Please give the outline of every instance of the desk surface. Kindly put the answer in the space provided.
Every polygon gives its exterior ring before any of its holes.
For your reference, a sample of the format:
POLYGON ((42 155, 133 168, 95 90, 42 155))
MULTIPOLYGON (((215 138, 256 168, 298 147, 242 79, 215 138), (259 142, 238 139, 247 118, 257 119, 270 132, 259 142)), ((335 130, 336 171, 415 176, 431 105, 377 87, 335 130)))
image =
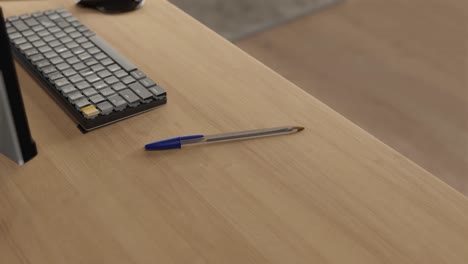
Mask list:
POLYGON ((168 106, 84 135, 79 132, 69 118, 22 69, 18 70, 32 132, 41 154, 24 167, 19 167, 0 156, 0 255, 3 263, 234 263, 468 263, 468 201, 463 196, 295 86, 192 19, 166 1, 151 0, 142 10, 125 15, 105 16, 90 10, 81 10, 72 6, 72 0, 2 2, 5 13, 11 15, 64 6, 166 88, 169 95, 168 106), (212 133, 277 126, 286 124, 302 124, 308 129, 296 135, 198 147, 160 153, 146 153, 142 148, 146 142, 176 135, 202 132, 212 133))

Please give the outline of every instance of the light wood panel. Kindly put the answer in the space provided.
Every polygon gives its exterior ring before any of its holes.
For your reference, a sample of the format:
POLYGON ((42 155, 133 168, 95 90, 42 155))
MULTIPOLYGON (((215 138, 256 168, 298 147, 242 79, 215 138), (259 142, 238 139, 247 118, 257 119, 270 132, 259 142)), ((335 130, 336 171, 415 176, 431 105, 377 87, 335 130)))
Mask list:
MULTIPOLYGON (((468 201, 460 194, 295 86, 164 1, 149 1, 143 10, 125 15, 109 16, 73 8, 69 1, 64 1, 72 12, 164 86, 169 94, 169 104, 157 110, 84 135, 80 133, 54 102, 20 69, 19 74, 33 134, 38 144, 40 155, 24 167, 19 167, 0 156, 0 251, 2 263, 185 263, 334 263, 438 263, 465 264, 468 257, 466 242, 468 235, 468 201), (145 153, 142 146, 153 140, 190 133, 212 133, 277 126, 286 124, 302 124, 308 129, 296 135, 190 148, 177 151, 145 153)), ((50 2, 24 4, 14 3, 4 5, 8 15, 51 8, 50 2)))
POLYGON ((467 2, 462 0, 446 1, 442 0, 418 1, 350 0, 345 3, 295 22, 237 43, 242 48, 305 90, 401 153, 422 166, 464 194, 468 195, 468 25, 467 2))

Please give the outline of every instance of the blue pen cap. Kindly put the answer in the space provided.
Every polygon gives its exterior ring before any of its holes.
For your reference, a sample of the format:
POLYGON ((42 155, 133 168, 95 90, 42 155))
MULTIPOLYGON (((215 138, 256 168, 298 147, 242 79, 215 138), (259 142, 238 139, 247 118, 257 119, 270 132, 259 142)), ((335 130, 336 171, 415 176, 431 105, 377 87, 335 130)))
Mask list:
POLYGON ((192 136, 187 136, 168 139, 152 143, 145 145, 145 149, 149 151, 165 150, 174 149, 180 149, 182 145, 182 141, 185 140, 197 139, 205 137, 202 135, 190 135, 192 136))

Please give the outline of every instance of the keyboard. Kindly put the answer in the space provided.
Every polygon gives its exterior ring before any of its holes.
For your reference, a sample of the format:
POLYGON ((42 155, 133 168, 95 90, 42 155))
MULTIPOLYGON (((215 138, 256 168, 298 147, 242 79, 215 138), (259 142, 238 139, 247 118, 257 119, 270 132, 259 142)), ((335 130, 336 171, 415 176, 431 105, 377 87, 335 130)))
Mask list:
POLYGON ((61 8, 6 18, 6 25, 13 52, 18 61, 65 110, 78 125, 83 133, 153 109, 167 103, 166 91, 101 38, 83 24, 67 10, 61 8))

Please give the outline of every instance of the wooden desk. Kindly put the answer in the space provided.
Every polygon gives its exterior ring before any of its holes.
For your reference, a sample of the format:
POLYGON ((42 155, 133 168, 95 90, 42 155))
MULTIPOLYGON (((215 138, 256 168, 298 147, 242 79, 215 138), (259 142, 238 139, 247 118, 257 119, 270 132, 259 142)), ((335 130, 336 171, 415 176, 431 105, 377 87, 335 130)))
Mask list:
POLYGON ((69 118, 21 68, 19 73, 32 132, 38 144, 40 155, 21 169, 5 158, 0 156, 0 263, 100 263, 305 263, 435 263, 466 264, 468 260, 468 202, 466 198, 292 84, 201 25, 166 1, 149 0, 144 9, 125 15, 107 16, 91 11, 74 8, 70 0, 1 3, 7 15, 53 8, 62 4, 165 87, 169 94, 169 105, 154 111, 84 135, 79 132, 69 118), (199 147, 160 153, 145 153, 141 146, 153 140, 187 133, 202 132, 210 133, 275 126, 300 123, 308 129, 297 135, 199 147))

